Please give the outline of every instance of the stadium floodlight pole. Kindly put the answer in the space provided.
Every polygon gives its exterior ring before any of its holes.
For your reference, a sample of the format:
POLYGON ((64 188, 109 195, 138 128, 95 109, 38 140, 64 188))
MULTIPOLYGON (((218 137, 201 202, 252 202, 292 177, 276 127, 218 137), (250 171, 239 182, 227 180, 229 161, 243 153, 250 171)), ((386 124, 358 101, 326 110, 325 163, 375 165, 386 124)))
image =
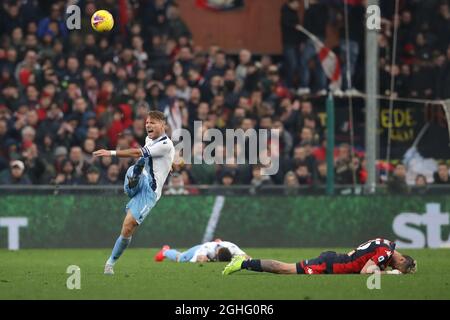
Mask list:
MULTIPOLYGON (((378 50, 378 30, 366 28, 366 95, 367 93, 366 101, 365 128, 366 126, 365 137, 365 143, 367 168, 368 175, 366 183, 366 193, 375 193, 376 189, 376 164, 377 142, 377 130, 378 118, 377 105, 378 83, 378 50)), ((379 0, 368 0, 367 3, 368 6, 374 5, 379 6, 379 0)))
POLYGON ((334 99, 331 90, 328 95, 326 103, 327 125, 326 155, 327 167, 327 172, 326 195, 334 195, 334 183, 335 185, 334 176, 334 154, 335 136, 335 132, 334 99))

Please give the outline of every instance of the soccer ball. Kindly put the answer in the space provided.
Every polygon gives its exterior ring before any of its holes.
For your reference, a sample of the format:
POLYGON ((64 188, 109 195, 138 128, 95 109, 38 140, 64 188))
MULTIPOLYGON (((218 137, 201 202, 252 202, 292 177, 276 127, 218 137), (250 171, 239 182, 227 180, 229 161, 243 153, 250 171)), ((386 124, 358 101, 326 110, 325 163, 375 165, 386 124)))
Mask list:
POLYGON ((105 32, 109 31, 113 28, 114 24, 114 19, 110 12, 106 10, 98 10, 92 15, 91 20, 91 24, 93 29, 98 32, 105 32))

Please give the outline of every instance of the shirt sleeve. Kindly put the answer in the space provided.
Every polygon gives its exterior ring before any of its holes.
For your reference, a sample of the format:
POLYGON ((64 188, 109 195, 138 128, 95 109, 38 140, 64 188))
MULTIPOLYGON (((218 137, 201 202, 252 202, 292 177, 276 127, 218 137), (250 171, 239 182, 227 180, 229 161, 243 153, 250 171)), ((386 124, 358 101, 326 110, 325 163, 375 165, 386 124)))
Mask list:
POLYGON ((208 250, 207 246, 204 245, 198 249, 195 254, 197 256, 207 256, 208 254, 208 250))
POLYGON ((370 259, 382 270, 384 270, 388 265, 388 263, 391 258, 393 252, 388 248, 382 247, 377 249, 376 254, 370 259))
POLYGON ((159 142, 151 146, 147 145, 140 149, 143 157, 146 158, 152 157, 153 158, 161 157, 170 152, 170 145, 166 142, 159 142))
POLYGON ((245 252, 241 250, 238 246, 234 245, 229 248, 230 251, 233 256, 236 255, 245 255, 245 252))
POLYGON ((238 255, 245 255, 245 252, 240 249, 236 244, 230 242, 224 241, 222 242, 222 246, 228 248, 230 252, 233 256, 238 255))

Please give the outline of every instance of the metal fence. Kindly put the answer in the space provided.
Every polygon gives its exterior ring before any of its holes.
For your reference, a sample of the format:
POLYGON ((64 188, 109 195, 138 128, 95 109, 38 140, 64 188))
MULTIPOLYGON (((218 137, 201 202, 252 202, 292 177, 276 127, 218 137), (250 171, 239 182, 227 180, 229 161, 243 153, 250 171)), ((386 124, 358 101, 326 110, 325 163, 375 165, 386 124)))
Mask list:
MULTIPOLYGON (((215 185, 190 185, 182 188, 170 188, 164 187, 163 194, 167 196, 178 195, 192 196, 203 195, 248 196, 318 196, 326 194, 326 185, 288 187, 281 185, 265 185, 256 187, 251 185, 235 185, 231 186, 215 185)), ((97 185, 93 186, 85 185, 68 186, 62 185, 0 185, 0 195, 21 194, 81 194, 114 195, 120 195, 124 193, 122 185, 97 185)), ((410 186, 401 192, 390 190, 386 185, 381 185, 376 188, 375 195, 390 195, 394 194, 411 196, 420 195, 441 195, 450 194, 450 185, 429 185, 425 187, 420 187, 410 186)), ((366 191, 363 185, 336 185, 334 195, 338 196, 355 195, 366 195, 366 191)))

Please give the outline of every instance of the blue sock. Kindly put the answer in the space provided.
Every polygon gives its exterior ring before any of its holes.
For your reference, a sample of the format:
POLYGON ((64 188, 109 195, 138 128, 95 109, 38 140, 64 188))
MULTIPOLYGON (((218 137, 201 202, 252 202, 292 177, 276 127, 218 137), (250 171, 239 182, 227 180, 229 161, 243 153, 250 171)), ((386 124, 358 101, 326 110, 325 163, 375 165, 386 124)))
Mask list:
POLYGON ((249 259, 242 262, 241 269, 245 269, 258 272, 263 272, 263 270, 261 264, 261 260, 257 259, 249 259))
POLYGON ((114 265, 127 247, 131 241, 131 237, 129 238, 124 238, 121 234, 116 241, 110 257, 107 262, 109 264, 114 265))
POLYGON ((170 260, 177 262, 177 257, 180 253, 180 252, 174 249, 169 249, 164 252, 164 256, 170 260))

